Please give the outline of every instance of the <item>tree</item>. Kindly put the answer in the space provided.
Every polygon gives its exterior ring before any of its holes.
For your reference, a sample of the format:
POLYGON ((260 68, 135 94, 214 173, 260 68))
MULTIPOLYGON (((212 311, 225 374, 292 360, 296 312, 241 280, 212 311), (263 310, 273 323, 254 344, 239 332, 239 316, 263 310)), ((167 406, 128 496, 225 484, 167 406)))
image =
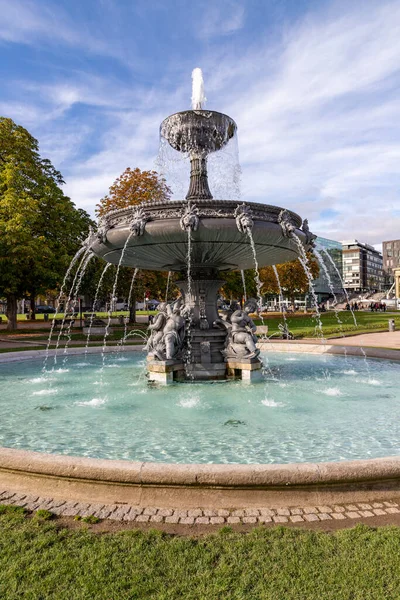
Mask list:
MULTIPOLYGON (((309 292, 309 281, 300 260, 295 260, 290 262, 284 263, 276 266, 282 290, 287 294, 294 308, 295 304, 295 296, 298 294, 303 294, 309 292)), ((307 254, 309 268, 314 279, 319 275, 319 265, 317 260, 311 252, 307 254)))
POLYGON ((149 201, 161 201, 170 199, 171 191, 164 180, 156 171, 141 171, 138 167, 132 170, 128 167, 109 189, 109 193, 100 200, 99 204, 96 205, 96 213, 98 217, 102 217, 110 211, 140 204, 149 201))
POLYGON ((28 295, 34 308, 35 296, 60 286, 64 274, 71 259, 88 233, 89 226, 92 222, 87 212, 76 208, 70 199, 64 195, 60 187, 63 182, 62 176, 53 166, 49 160, 40 157, 38 142, 27 130, 5 117, 0 117, 0 296, 6 297, 7 305, 8 329, 15 329, 17 325, 17 300, 28 295))

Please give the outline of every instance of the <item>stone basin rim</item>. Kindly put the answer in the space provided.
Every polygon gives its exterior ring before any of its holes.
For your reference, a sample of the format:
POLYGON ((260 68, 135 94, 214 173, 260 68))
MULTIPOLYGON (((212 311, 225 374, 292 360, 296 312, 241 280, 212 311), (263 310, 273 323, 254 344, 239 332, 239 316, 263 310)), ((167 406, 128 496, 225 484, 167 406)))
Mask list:
MULTIPOLYGON (((200 208, 213 208, 219 206, 222 208, 230 208, 235 209, 236 207, 244 204, 255 210, 264 212, 274 216, 278 217, 282 210, 286 210, 292 219, 294 224, 298 227, 302 226, 303 220, 298 214, 291 210, 279 206, 261 203, 251 202, 243 200, 207 199, 197 199, 190 202, 200 208)), ((181 208, 188 205, 188 200, 184 199, 176 199, 167 201, 163 200, 146 202, 126 208, 121 208, 110 211, 101 218, 106 222, 116 217, 120 217, 131 214, 136 208, 145 210, 174 209, 181 208)), ((257 220, 257 216, 253 217, 257 220)))
POLYGON ((81 482, 95 482, 120 485, 206 488, 281 489, 350 484, 358 484, 400 480, 400 456, 392 456, 379 458, 337 462, 273 464, 182 464, 141 462, 69 456, 0 447, 0 474, 10 472, 15 474, 45 477, 81 482))

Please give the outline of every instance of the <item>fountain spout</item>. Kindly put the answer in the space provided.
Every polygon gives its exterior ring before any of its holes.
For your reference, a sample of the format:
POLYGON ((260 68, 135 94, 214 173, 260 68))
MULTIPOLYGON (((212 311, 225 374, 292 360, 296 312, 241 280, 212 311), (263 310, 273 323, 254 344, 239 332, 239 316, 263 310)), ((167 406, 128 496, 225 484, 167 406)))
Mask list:
POLYGON ((204 89, 204 83, 202 71, 199 67, 192 70, 192 110, 201 110, 206 101, 204 89))

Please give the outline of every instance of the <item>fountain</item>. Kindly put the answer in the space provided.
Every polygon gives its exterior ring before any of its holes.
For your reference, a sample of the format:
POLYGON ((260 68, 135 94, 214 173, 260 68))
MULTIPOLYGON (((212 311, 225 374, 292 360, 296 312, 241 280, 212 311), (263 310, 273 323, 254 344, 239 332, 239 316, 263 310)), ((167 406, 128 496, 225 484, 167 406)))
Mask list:
MULTIPOLYGON (((224 272, 228 271, 262 267, 293 260, 311 248, 315 237, 309 230, 307 222, 291 211, 270 205, 229 200, 214 200, 209 187, 207 167, 208 156, 223 149, 237 132, 237 125, 231 117, 221 113, 204 109, 204 88, 200 70, 195 70, 193 76, 193 109, 170 115, 160 125, 160 135, 171 147, 187 156, 190 161, 190 184, 185 200, 143 203, 139 206, 111 211, 100 221, 97 233, 90 239, 90 248, 94 254, 110 263, 143 269, 179 272, 181 276, 177 283, 183 296, 172 304, 162 303, 148 343, 148 369, 151 380, 168 383, 178 380, 214 380, 234 377, 253 382, 260 378, 262 365, 256 348, 255 327, 249 313, 257 310, 257 303, 250 298, 243 309, 235 311, 228 320, 220 319, 217 308, 217 292, 224 282, 224 272)), ((258 304, 260 310, 260 288, 258 284, 258 304)))
MULTIPOLYGON (((308 223, 291 211, 273 206, 212 197, 207 174, 207 157, 221 151, 235 135, 237 128, 231 117, 204 109, 204 88, 200 71, 194 72, 193 109, 166 118, 160 128, 165 141, 191 161, 190 185, 186 200, 149 203, 108 213, 74 257, 62 284, 56 307, 64 296, 66 308, 75 301, 85 269, 93 253, 106 261, 95 295, 85 348, 65 347, 63 368, 57 366, 57 354, 61 341, 61 330, 54 350, 50 348, 54 321, 46 349, 3 354, 0 358, 0 489, 17 491, 3 492, 1 502, 26 503, 29 496, 58 514, 69 515, 78 500, 96 508, 101 519, 108 505, 116 518, 134 517, 139 522, 158 522, 174 510, 194 509, 197 523, 221 523, 225 517, 206 517, 206 513, 235 516, 234 509, 258 515, 258 523, 269 522, 278 505, 276 523, 292 510, 292 521, 302 519, 303 510, 293 506, 318 507, 320 520, 329 519, 325 505, 350 510, 349 502, 391 501, 400 494, 400 422, 398 350, 368 347, 367 374, 359 358, 367 353, 359 347, 289 342, 290 334, 285 315, 281 342, 256 343, 256 328, 250 315, 261 308, 259 268, 299 258, 311 279, 306 252, 314 246, 308 223), (102 347, 89 347, 97 298, 109 263, 117 265, 112 298, 115 294, 121 265, 135 267, 128 296, 132 295, 138 268, 169 271, 166 293, 147 340, 147 362, 142 361, 138 345, 123 349, 125 339, 142 332, 124 330, 122 341, 115 347, 106 345, 112 316, 109 311, 102 347), (217 294, 227 270, 255 269, 258 299, 247 298, 242 311, 236 307, 222 317, 217 312, 217 294), (268 384, 252 386, 249 395, 245 382, 258 380, 262 375, 260 349, 266 364, 270 355, 268 384), (172 275, 179 272, 181 297, 171 303, 168 292, 172 275), (204 381, 194 386, 169 387, 147 385, 149 381, 204 381), (73 278, 69 293, 66 279, 73 278), (57 503, 50 509, 46 498, 57 503), (218 386, 215 380, 231 379, 218 386)), ((175 517, 169 522, 194 523, 195 517, 175 517)), ((322 337, 319 312, 316 336, 322 337)), ((282 309, 282 289, 275 269, 282 309)))

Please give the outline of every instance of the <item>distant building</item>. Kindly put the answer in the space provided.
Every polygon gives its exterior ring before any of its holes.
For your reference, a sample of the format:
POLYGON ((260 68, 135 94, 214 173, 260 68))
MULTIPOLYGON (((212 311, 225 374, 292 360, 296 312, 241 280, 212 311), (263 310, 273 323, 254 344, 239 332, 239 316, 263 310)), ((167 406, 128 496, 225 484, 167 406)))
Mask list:
POLYGON ((373 290, 383 290, 385 281, 383 270, 383 261, 382 254, 372 246, 362 243, 357 240, 342 241, 343 259, 343 275, 344 285, 347 290, 355 292, 361 292, 373 290))
POLYGON ((319 302, 323 302, 332 297, 332 288, 335 295, 341 294, 343 289, 342 280, 342 243, 321 237, 317 237, 315 241, 316 247, 323 259, 329 274, 330 283, 322 266, 320 264, 320 270, 318 278, 314 279, 313 285, 319 302), (333 261, 334 266, 326 255, 327 252, 333 261))
POLYGON ((400 240, 393 240, 391 241, 385 241, 382 243, 383 269, 387 275, 393 276, 393 270, 400 267, 400 240))

